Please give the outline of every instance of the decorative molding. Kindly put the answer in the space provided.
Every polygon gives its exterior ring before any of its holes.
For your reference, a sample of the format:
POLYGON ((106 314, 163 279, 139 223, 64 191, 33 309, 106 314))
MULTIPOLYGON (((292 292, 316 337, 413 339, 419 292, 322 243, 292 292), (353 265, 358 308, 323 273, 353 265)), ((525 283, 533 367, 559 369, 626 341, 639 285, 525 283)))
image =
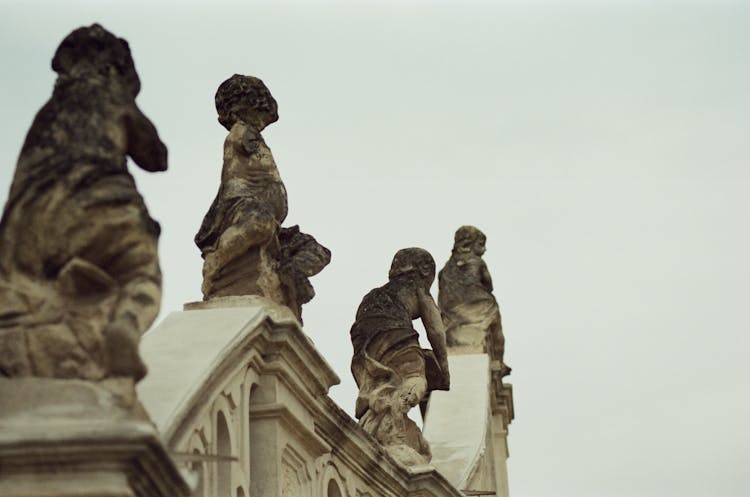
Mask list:
POLYGON ((305 447, 308 451, 316 457, 318 457, 331 451, 332 447, 319 437, 294 415, 287 406, 279 403, 250 406, 249 413, 251 420, 255 420, 273 418, 278 418, 282 423, 291 433, 295 433, 299 443, 305 447))
POLYGON ((304 458, 291 447, 287 444, 282 452, 281 461, 282 468, 281 477, 281 497, 304 497, 310 495, 310 487, 312 480, 304 458))

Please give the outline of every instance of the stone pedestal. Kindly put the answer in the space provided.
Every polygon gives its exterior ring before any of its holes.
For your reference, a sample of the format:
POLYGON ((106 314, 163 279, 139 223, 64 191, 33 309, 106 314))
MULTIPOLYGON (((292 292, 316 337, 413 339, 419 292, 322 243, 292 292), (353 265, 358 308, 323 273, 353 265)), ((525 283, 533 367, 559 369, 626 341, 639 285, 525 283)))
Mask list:
POLYGON ((7 497, 172 497, 191 495, 189 487, 160 442, 152 425, 142 422, 100 422, 90 423, 82 420, 78 422, 30 424, 26 426, 15 426, 12 431, 3 426, 0 432, 0 495, 7 497))
POLYGON ((190 487, 184 476, 175 465, 160 440, 155 428, 150 422, 137 419, 135 404, 108 389, 89 382, 38 378, 0 379, 0 497, 182 497, 190 495, 190 487))
POLYGON ((508 426, 513 417, 512 385, 502 383, 502 363, 492 360, 489 354, 449 355, 449 365, 451 373, 451 391, 432 392, 426 414, 424 425, 424 435, 430 444, 433 454, 432 463, 447 480, 466 495, 492 495, 496 497, 508 497, 507 459, 509 455, 507 442, 508 426))

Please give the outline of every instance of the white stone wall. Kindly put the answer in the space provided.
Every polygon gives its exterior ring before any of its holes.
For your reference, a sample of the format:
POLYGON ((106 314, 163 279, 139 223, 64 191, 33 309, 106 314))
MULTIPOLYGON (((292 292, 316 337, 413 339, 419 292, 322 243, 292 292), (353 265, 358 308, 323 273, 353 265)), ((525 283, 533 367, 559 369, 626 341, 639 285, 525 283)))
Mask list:
POLYGON ((468 495, 493 495, 497 497, 508 497, 507 456, 507 428, 513 417, 512 404, 512 386, 503 383, 496 371, 500 364, 494 364, 489 355, 485 353, 449 355, 449 365, 451 373, 451 391, 432 391, 424 424, 424 435, 430 444, 433 456, 432 464, 457 488, 468 495))

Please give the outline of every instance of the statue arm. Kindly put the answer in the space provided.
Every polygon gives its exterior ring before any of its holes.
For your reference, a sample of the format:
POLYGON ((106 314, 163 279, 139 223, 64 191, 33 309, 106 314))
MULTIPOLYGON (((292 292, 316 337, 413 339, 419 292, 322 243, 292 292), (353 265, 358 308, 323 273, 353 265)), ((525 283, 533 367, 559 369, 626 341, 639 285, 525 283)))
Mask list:
POLYGON ((239 140, 238 148, 243 155, 250 156, 258 151, 262 140, 260 133, 249 127, 244 127, 242 133, 241 137, 239 140))
POLYGON ((493 292, 493 286, 492 279, 486 264, 484 261, 481 261, 480 274, 481 282, 484 288, 489 292, 493 292))
POLYGON ((167 149, 163 142, 159 138, 157 130, 153 124, 141 111, 136 105, 133 105, 125 115, 125 124, 127 135, 127 153, 139 167, 149 172, 164 171, 167 169, 167 149))
POLYGON ((444 386, 448 387, 450 383, 450 377, 447 356, 447 347, 445 331, 440 312, 431 295, 426 291, 419 289, 419 294, 420 312, 422 321, 424 325, 428 340, 430 343, 443 375, 444 381, 444 386))

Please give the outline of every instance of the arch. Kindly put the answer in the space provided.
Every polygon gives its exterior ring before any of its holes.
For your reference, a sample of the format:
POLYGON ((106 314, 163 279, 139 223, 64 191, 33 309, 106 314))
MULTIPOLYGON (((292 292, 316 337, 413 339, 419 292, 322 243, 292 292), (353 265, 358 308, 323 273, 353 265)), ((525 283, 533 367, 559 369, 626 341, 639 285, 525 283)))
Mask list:
POLYGON ((242 429, 239 444, 240 457, 242 466, 246 472, 246 484, 249 485, 249 481, 252 477, 251 470, 252 464, 251 460, 252 456, 250 428, 250 409, 256 399, 256 392, 258 388, 259 378, 259 374, 249 366, 245 372, 242 383, 244 391, 244 404, 240 409, 240 421, 242 429))
MULTIPOLYGON (((259 424, 265 424, 265 422, 255 423, 253 419, 252 408, 258 404, 262 404, 262 400, 258 400, 263 396, 263 389, 258 381, 253 381, 248 384, 247 416, 247 420, 242 420, 247 422, 248 429, 247 432, 247 452, 248 462, 247 466, 252 489, 253 479, 263 472, 262 468, 264 465, 263 461, 268 457, 264 450, 262 450, 262 444, 256 443, 252 443, 254 439, 257 443, 262 438, 261 431, 259 424)), ((246 381, 251 374, 257 378, 257 373, 253 372, 246 375, 246 381)))
POLYGON ((338 484, 334 478, 331 478, 328 482, 327 486, 327 490, 326 497, 342 497, 342 493, 340 489, 338 484))
MULTIPOLYGON (((243 448, 245 455, 245 469, 247 473, 247 479, 251 489, 254 477, 255 479, 259 459, 264 457, 263 452, 259 452, 259 449, 253 441, 253 437, 252 432, 255 427, 251 423, 250 409, 255 399, 258 388, 257 382, 248 380, 251 373, 247 373, 245 379, 246 383, 247 399, 246 414, 245 419, 242 420, 245 424, 247 428, 245 432, 246 439, 244 441, 243 448)), ((253 372, 254 377, 258 375, 253 372)))
POLYGON ((243 488, 241 487, 237 487, 236 490, 236 497, 246 497, 246 495, 243 488))
POLYGON ((335 462, 329 459, 321 468, 319 472, 319 477, 317 483, 319 495, 326 497, 349 497, 351 489, 347 489, 347 481, 341 473, 335 463, 335 462))
MULTIPOLYGON (((231 441, 228 423, 223 412, 219 410, 216 416, 216 438, 217 455, 231 457, 231 441)), ((232 482, 231 479, 231 462, 228 460, 222 460, 217 462, 217 497, 231 497, 232 482)))

